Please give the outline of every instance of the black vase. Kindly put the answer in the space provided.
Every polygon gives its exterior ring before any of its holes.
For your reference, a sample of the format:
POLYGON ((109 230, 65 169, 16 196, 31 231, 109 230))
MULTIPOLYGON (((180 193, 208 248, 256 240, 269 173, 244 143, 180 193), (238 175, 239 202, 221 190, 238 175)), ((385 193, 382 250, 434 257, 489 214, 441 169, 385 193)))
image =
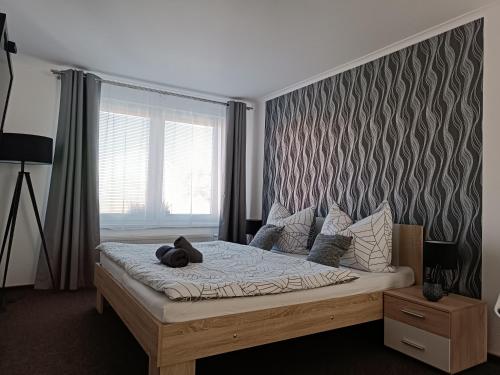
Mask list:
POLYGON ((441 284, 439 283, 424 282, 423 287, 423 293, 424 297, 430 301, 435 302, 436 302, 442 298, 444 294, 443 289, 441 284))

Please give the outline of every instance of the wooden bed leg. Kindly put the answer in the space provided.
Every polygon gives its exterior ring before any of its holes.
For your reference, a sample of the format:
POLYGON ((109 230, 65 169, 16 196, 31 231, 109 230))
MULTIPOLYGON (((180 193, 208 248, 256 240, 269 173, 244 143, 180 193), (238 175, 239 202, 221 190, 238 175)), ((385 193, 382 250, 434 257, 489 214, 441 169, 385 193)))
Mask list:
POLYGON ((96 309, 99 314, 102 314, 103 312, 104 298, 99 290, 97 290, 96 295, 96 309))
POLYGON ((148 375, 160 375, 160 369, 158 366, 157 368, 158 364, 157 358, 149 354, 148 375))
POLYGON ((195 360, 158 368, 156 366, 156 361, 155 357, 153 361, 150 356, 149 365, 149 375, 195 375, 195 360))

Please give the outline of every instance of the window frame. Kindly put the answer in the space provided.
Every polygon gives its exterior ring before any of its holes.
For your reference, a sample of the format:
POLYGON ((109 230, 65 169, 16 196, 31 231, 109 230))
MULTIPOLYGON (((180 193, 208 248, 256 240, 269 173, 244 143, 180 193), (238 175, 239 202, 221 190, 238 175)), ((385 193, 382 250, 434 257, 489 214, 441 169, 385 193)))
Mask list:
MULTIPOLYGON (((219 167, 220 143, 219 127, 224 118, 209 114, 197 113, 198 118, 203 118, 205 123, 190 123, 185 120, 182 121, 175 117, 175 112, 182 112, 159 106, 128 102, 117 99, 107 99, 106 110, 101 107, 100 112, 104 112, 148 118, 150 123, 149 136, 146 190, 144 199, 145 203, 144 215, 133 215, 121 213, 100 213, 100 229, 121 229, 125 230, 171 228, 217 228, 219 224, 219 217, 220 201, 219 195, 221 171, 219 167), (166 122, 184 123, 188 125, 194 125, 209 126, 213 128, 212 139, 212 181, 210 214, 170 214, 162 213, 164 160, 164 139, 166 122)), ((186 113, 186 118, 192 117, 186 113)))

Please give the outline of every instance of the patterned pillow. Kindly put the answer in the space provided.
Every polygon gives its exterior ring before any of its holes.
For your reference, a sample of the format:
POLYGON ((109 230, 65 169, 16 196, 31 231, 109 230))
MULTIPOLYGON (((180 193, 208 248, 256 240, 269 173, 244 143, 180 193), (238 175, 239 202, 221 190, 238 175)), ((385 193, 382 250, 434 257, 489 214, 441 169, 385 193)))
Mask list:
POLYGON ((330 206, 328 214, 325 219, 321 230, 321 234, 330 235, 334 235, 352 225, 353 223, 352 219, 346 213, 341 210, 336 202, 332 202, 330 206))
POLYGON ((308 241, 314 219, 314 214, 315 208, 311 207, 307 208, 292 215, 284 206, 277 202, 275 202, 271 208, 267 220, 267 224, 284 227, 273 249, 283 252, 297 254, 308 254, 308 241))
POLYGON ((279 236, 283 229, 283 227, 279 227, 270 224, 266 224, 259 229, 255 236, 252 240, 249 245, 255 247, 265 250, 271 250, 274 245, 278 240, 279 236))
POLYGON ((346 229, 339 232, 340 235, 354 237, 348 250, 342 257, 340 261, 341 265, 365 271, 376 272, 394 272, 394 268, 391 266, 392 250, 392 229, 393 223, 391 210, 387 201, 383 201, 373 214, 355 223, 346 229))

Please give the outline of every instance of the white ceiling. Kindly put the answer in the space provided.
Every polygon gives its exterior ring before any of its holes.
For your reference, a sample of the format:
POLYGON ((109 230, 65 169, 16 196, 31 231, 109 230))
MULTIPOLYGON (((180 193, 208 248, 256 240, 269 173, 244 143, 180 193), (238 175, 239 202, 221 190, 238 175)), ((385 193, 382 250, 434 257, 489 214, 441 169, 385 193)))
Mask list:
POLYGON ((19 52, 35 56, 59 64, 79 66, 85 69, 236 98, 254 99, 346 63, 397 41, 492 2, 492 0, 141 0, 0 0, 0 11, 7 13, 10 38, 17 43, 19 52))

